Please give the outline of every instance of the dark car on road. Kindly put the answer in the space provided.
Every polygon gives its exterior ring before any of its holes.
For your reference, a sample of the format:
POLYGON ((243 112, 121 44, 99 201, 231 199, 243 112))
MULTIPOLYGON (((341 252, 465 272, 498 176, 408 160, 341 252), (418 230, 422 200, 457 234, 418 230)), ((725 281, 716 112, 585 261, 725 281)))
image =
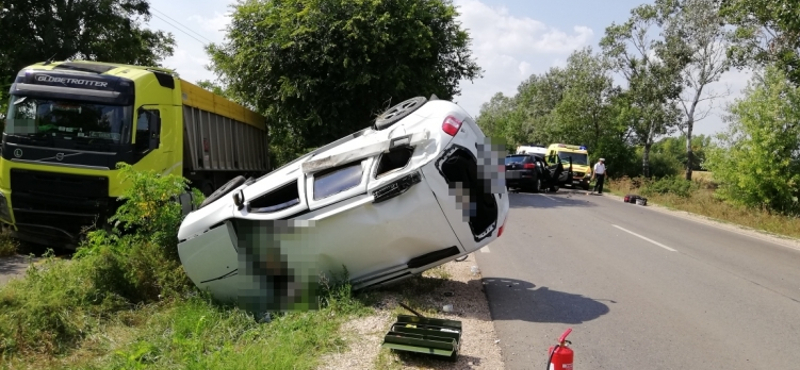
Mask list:
POLYGON ((542 188, 542 181, 546 175, 544 173, 546 169, 546 163, 543 156, 534 154, 516 154, 505 157, 506 185, 510 188, 521 188, 535 192, 539 192, 542 188))
POLYGON ((567 179, 568 171, 565 171, 563 166, 560 162, 549 166, 543 154, 528 153, 526 154, 520 154, 508 155, 505 160, 505 170, 506 184, 508 188, 517 188, 534 192, 539 192, 548 189, 552 191, 558 191, 558 185, 567 179))

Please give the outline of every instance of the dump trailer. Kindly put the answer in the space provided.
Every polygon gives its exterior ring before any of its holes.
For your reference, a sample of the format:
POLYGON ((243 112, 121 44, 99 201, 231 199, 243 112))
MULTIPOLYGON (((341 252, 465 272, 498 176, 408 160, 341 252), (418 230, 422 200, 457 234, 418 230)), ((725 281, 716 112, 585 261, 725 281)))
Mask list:
POLYGON ((129 186, 115 166, 121 162, 129 164, 136 170, 184 176, 207 196, 236 176, 260 176, 270 171, 267 129, 264 117, 243 106, 181 79, 169 69, 86 61, 64 62, 43 62, 26 67, 18 73, 10 89, 10 98, 0 151, 0 220, 18 239, 38 244, 74 249, 86 228, 102 226, 120 204, 119 198, 129 186))

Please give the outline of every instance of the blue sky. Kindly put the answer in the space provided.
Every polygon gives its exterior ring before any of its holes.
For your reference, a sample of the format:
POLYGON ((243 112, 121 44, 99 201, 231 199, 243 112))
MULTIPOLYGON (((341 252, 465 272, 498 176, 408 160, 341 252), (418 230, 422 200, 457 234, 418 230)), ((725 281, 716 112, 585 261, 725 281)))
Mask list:
MULTIPOLYGON (((571 51, 590 45, 596 51, 607 26, 614 22, 621 23, 628 19, 631 9, 646 1, 624 0, 605 1, 583 0, 544 1, 540 0, 453 0, 459 8, 461 24, 469 30, 473 41, 472 50, 479 64, 484 70, 484 78, 472 82, 464 80, 461 85, 462 94, 453 99, 474 116, 478 115, 481 105, 498 92, 513 96, 518 85, 532 74, 542 73, 553 66, 563 66, 571 51)), ((164 62, 167 67, 175 69, 183 78, 193 82, 203 79, 214 79, 214 75, 204 67, 210 62, 202 46, 211 42, 223 42, 225 35, 224 31, 234 0, 151 0, 151 18, 148 27, 170 32, 175 36, 177 43, 175 54, 164 62)), ((726 125, 722 119, 724 105, 740 95, 740 90, 746 86, 749 74, 733 70, 722 77, 721 81, 711 86, 714 92, 730 91, 730 96, 715 101, 711 115, 696 125, 695 134, 711 134, 723 130, 726 125)))

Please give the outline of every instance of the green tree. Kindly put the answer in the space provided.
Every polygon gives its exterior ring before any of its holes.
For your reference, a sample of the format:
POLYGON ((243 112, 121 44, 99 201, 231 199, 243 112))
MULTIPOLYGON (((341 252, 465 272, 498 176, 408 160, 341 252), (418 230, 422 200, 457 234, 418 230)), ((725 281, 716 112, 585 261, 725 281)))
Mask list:
POLYGON ((610 108, 610 102, 619 92, 619 88, 614 86, 610 73, 610 67, 607 61, 600 55, 593 54, 592 49, 588 47, 572 53, 569 57, 563 73, 566 87, 553 111, 554 130, 553 135, 557 140, 586 145, 594 151, 604 136, 618 134, 617 128, 609 118, 610 108))
MULTIPOLYGON (((661 153, 671 158, 683 168, 687 167, 688 157, 685 148, 685 139, 678 137, 666 137, 655 143, 652 149, 653 153, 661 153)), ((711 145, 712 137, 704 135, 698 135, 692 137, 691 149, 693 154, 690 165, 693 170, 703 170, 706 156, 706 151, 711 145)))
POLYGON ((772 64, 783 70, 794 84, 800 84, 800 17, 798 17, 798 4, 796 0, 716 0, 721 3, 720 14, 726 22, 736 27, 735 31, 731 36, 731 44, 728 49, 728 54, 738 67, 761 67, 772 64))
POLYGON ((149 19, 149 3, 145 0, 107 0, 103 1, 83 0, 3 0, 0 4, 0 77, 0 99, 5 105, 8 85, 20 69, 28 65, 51 58, 58 60, 73 58, 143 65, 159 66, 160 61, 173 53, 174 40, 171 34, 142 28, 141 22, 149 19))
POLYGON ((691 180, 693 168, 695 170, 693 131, 694 125, 708 116, 712 107, 702 111, 698 109, 698 104, 706 101, 710 103, 721 95, 709 90, 709 85, 717 81, 729 68, 729 61, 726 57, 725 45, 729 32, 725 30, 723 21, 714 0, 657 0, 656 4, 665 12, 665 33, 670 36, 683 39, 689 54, 689 62, 682 71, 685 90, 678 100, 683 116, 680 127, 685 136, 684 144, 685 154, 685 179, 691 180))
POLYGON ((479 78, 482 72, 473 59, 469 47, 470 38, 457 20, 458 13, 450 0, 240 0, 234 7, 225 44, 211 44, 207 49, 212 59, 211 66, 221 81, 240 97, 264 113, 270 125, 272 145, 279 154, 276 162, 281 163, 293 158, 309 148, 321 145, 369 125, 371 120, 389 106, 415 96, 435 94, 442 99, 451 99, 459 93, 459 80, 479 78))
POLYGON ((633 177, 641 175, 642 162, 636 151, 634 133, 632 129, 632 124, 639 115, 639 111, 633 103, 632 93, 624 90, 613 96, 608 107, 608 120, 604 134, 600 137, 596 148, 590 148, 592 158, 605 158, 610 177, 620 177, 624 176, 633 177))
POLYGON ((239 96, 235 92, 228 88, 217 83, 213 82, 209 80, 200 80, 196 82, 197 86, 205 89, 215 94, 226 98, 230 100, 246 106, 251 109, 255 109, 252 105, 246 102, 239 96))
POLYGON ((628 21, 621 24, 614 23, 606 29, 606 33, 600 43, 604 52, 612 61, 614 69, 622 73, 628 84, 630 103, 636 108, 627 115, 638 145, 643 145, 642 171, 645 176, 649 176, 649 153, 656 137, 668 134, 676 127, 680 120, 680 113, 674 103, 682 91, 682 83, 681 72, 689 61, 689 50, 680 34, 662 33, 659 38, 650 39, 649 34, 654 27, 663 27, 665 22, 664 9, 656 5, 646 4, 634 8, 628 21))
POLYGON ((535 142, 536 143, 545 143, 553 141, 558 129, 553 113, 554 110, 563 98, 567 85, 565 70, 554 66, 542 75, 532 75, 518 86, 518 91, 514 98, 514 104, 515 108, 512 112, 510 120, 510 136, 515 137, 518 144, 535 142))
POLYGON ((736 100, 730 109, 730 121, 728 130, 718 135, 722 145, 708 152, 707 167, 714 172, 714 178, 719 184, 718 195, 731 203, 752 207, 762 207, 772 211, 796 215, 800 210, 798 199, 800 192, 800 89, 791 83, 781 68, 769 66, 762 78, 755 78, 745 91, 745 97, 736 100))
POLYGON ((508 142, 514 142, 508 135, 513 110, 515 109, 513 99, 504 95, 503 93, 498 92, 491 98, 489 102, 482 104, 480 112, 476 118, 476 122, 486 136, 502 138, 508 142))

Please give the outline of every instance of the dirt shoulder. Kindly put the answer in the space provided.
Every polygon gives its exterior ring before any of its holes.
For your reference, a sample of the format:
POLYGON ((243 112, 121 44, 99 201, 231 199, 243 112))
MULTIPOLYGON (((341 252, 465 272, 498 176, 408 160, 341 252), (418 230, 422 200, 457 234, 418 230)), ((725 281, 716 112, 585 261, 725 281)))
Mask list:
POLYGON ((348 345, 338 352, 321 359, 319 370, 420 369, 505 369, 480 274, 472 274, 471 269, 476 263, 474 255, 469 255, 466 260, 459 262, 454 261, 425 272, 422 277, 417 277, 387 288, 369 293, 364 299, 372 301, 373 314, 355 319, 342 326, 340 334, 348 345), (463 329, 458 359, 454 362, 440 360, 433 356, 392 352, 381 348, 382 342, 397 314, 412 314, 399 306, 398 301, 402 301, 425 316, 461 321, 463 329), (443 313, 443 305, 453 304, 453 313, 443 313))

